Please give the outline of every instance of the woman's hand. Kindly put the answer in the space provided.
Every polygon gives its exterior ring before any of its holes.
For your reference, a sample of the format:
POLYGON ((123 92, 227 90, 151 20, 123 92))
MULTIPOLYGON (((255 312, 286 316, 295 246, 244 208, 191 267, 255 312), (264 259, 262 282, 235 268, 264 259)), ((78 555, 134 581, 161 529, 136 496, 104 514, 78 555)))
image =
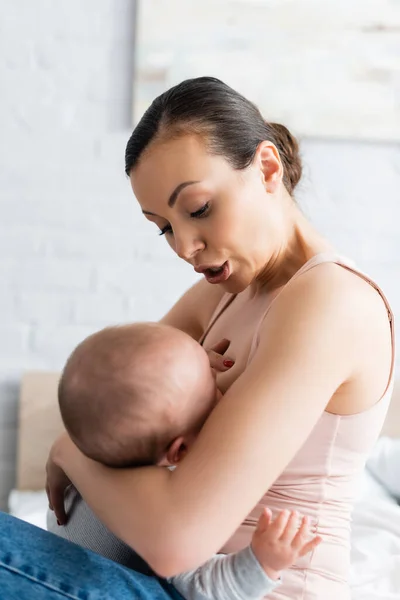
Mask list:
POLYGON ((67 516, 65 512, 64 497, 66 488, 72 483, 61 467, 57 463, 56 457, 60 445, 65 443, 66 439, 70 437, 64 432, 54 443, 50 451, 46 466, 46 491, 49 503, 49 508, 54 511, 58 524, 61 525, 65 524, 67 520, 67 516))
POLYGON ((209 359, 211 367, 217 372, 224 372, 228 370, 233 366, 235 361, 231 358, 225 355, 225 351, 226 352, 230 345, 230 341, 226 339, 222 339, 221 341, 208 350, 206 349, 209 359))

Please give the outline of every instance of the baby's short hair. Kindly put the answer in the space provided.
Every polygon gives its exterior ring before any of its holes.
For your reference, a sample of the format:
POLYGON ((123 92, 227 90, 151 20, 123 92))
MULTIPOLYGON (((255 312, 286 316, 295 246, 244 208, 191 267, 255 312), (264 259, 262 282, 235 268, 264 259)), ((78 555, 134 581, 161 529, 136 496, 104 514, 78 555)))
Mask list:
POLYGON ((158 463, 173 440, 182 433, 182 424, 177 417, 176 404, 180 393, 179 378, 174 373, 174 369, 182 359, 180 347, 184 333, 167 326, 153 323, 141 323, 132 325, 109 327, 88 337, 76 348, 67 361, 60 380, 58 390, 59 407, 64 424, 73 441, 85 455, 108 466, 116 467, 143 466, 158 463))

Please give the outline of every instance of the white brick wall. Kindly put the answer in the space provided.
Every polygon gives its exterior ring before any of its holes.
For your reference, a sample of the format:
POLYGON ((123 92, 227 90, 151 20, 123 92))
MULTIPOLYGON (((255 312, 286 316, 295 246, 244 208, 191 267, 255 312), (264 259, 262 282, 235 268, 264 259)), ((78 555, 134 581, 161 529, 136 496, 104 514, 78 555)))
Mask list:
MULTIPOLYGON (((0 507, 5 507, 6 496, 14 481, 15 439, 18 387, 22 371, 31 368, 59 369, 74 345, 89 333, 109 323, 159 318, 195 278, 190 269, 176 260, 162 238, 158 238, 154 227, 142 219, 124 175, 124 152, 130 129, 134 3, 129 0, 35 0, 15 0, 0 4, 0 394, 0 507)), ((299 194, 306 211, 340 248, 357 260, 384 284, 396 310, 400 310, 400 197, 400 146, 366 145, 309 141, 303 143, 307 171, 299 194)))

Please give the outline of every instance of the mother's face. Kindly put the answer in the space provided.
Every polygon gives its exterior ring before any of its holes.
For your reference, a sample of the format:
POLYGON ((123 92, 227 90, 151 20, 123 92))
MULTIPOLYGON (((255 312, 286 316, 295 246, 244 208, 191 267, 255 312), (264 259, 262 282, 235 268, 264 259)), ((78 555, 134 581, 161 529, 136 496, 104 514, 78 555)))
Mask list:
POLYGON ((198 270, 203 271, 206 278, 212 283, 220 283, 228 292, 238 293, 261 276, 279 248, 283 225, 279 197, 282 186, 282 167, 275 147, 268 142, 261 143, 252 164, 245 170, 234 170, 224 157, 209 154, 201 140, 194 136, 185 136, 171 141, 154 143, 143 156, 130 177, 133 190, 146 217, 157 225, 171 247, 179 256, 198 270))

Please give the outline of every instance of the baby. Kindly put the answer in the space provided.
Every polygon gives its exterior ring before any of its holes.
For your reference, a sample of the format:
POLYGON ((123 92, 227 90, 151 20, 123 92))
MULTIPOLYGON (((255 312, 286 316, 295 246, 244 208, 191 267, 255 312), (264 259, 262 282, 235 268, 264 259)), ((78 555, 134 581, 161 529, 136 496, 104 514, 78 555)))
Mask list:
POLYGON ((217 389, 215 377, 204 349, 188 335, 174 328, 154 323, 140 323, 131 325, 107 328, 86 338, 74 351, 66 363, 59 385, 59 406, 65 426, 71 438, 85 455, 109 467, 122 467, 143 466, 157 464, 166 466, 176 464, 191 445, 217 401, 220 394, 217 389))
MULTIPOLYGON (((204 349, 188 335, 171 327, 154 323, 142 323, 107 328, 89 337, 78 346, 67 361, 59 385, 59 405, 64 424, 71 438, 85 455, 109 467, 123 467, 155 465, 172 467, 183 459, 221 395, 216 385, 216 378, 204 349)), ((261 598, 269 593, 279 584, 281 571, 292 565, 297 559, 315 548, 322 540, 317 536, 310 539, 308 524, 305 517, 297 527, 298 515, 283 510, 273 521, 270 511, 266 510, 261 515, 250 546, 234 554, 217 555, 196 570, 173 577, 170 581, 187 600, 236 600, 261 598)))

